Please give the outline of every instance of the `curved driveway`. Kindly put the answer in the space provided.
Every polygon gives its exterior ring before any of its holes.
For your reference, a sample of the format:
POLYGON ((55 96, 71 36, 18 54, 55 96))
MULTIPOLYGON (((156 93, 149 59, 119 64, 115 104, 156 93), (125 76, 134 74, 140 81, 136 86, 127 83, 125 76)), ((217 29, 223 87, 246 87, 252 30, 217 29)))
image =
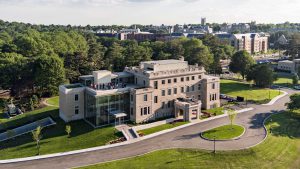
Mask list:
MULTIPOLYGON (((229 123, 228 117, 221 118, 197 124, 151 138, 130 144, 106 149, 77 154, 51 158, 22 162, 7 164, 1 164, 0 168, 10 169, 23 168, 28 168, 32 169, 37 168, 50 169, 69 168, 119 159, 130 157, 161 149, 176 148, 194 148, 212 150, 213 148, 213 142, 202 139, 198 136, 201 132, 229 123)), ((285 105, 289 100, 289 95, 295 92, 290 90, 285 90, 290 94, 278 100, 273 106, 251 105, 248 106, 254 108, 254 110, 238 114, 236 119, 236 123, 242 125, 247 129, 245 133, 240 139, 229 141, 216 141, 216 150, 234 150, 243 149, 254 146, 264 140, 266 132, 263 126, 263 120, 272 113, 281 110, 285 110, 285 105)))

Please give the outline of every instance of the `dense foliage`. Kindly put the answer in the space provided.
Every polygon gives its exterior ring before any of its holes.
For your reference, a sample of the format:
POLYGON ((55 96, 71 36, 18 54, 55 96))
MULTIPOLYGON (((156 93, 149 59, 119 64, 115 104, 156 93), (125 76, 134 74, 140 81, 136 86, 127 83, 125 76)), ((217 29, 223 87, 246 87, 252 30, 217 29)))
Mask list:
MULTIPOLYGON (((220 59, 230 58, 234 51, 232 47, 223 44, 214 36, 208 35, 201 39, 192 39, 182 38, 166 42, 159 41, 151 42, 138 42, 130 40, 121 41, 114 38, 101 38, 86 30, 96 30, 96 27, 79 27, 51 25, 47 26, 43 25, 35 25, 12 22, 13 23, 0 21, 0 89, 10 89, 13 96, 22 96, 25 94, 51 95, 56 93, 58 89, 58 85, 68 82, 72 83, 77 81, 79 76, 88 74, 95 70, 108 69, 114 71, 122 71, 125 66, 136 66, 142 61, 168 59, 177 59, 181 56, 185 57, 189 64, 198 64, 204 66, 208 72, 221 73, 220 59)), ((116 26, 117 29, 121 28, 116 26)))

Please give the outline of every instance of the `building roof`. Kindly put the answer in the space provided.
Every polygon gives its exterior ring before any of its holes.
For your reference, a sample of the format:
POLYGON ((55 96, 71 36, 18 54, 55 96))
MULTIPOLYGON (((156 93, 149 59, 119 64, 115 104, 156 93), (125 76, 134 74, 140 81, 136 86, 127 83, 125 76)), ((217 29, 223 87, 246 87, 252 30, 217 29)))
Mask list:
POLYGON ((186 61, 177 60, 173 59, 169 59, 171 60, 163 60, 151 61, 141 62, 143 63, 157 65, 164 65, 173 64, 182 63, 186 63, 186 61))

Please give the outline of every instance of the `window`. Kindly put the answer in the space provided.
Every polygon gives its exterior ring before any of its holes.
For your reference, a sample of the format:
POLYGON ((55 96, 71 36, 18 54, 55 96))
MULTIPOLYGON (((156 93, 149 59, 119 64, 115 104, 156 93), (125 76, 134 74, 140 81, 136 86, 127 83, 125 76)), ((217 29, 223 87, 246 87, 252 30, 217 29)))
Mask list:
POLYGON ((130 110, 130 114, 133 115, 133 108, 131 106, 130 110))
POLYGON ((143 115, 143 108, 139 109, 142 111, 140 112, 142 117, 143 115))
POLYGON ((138 82, 137 78, 135 78, 135 84, 139 83, 138 82))
POLYGON ((168 108, 171 108, 171 101, 168 101, 168 108))
POLYGON ((201 100, 201 95, 198 95, 198 100, 201 100))
POLYGON ((201 84, 198 84, 198 90, 201 90, 201 84))
POLYGON ((75 94, 75 101, 78 101, 79 99, 79 95, 77 94, 75 94))
POLYGON ((165 80, 162 80, 162 84, 165 84, 165 80))
POLYGON ((168 95, 171 95, 172 93, 172 89, 168 89, 168 95))
POLYGON ((190 90, 194 91, 195 90, 195 86, 193 85, 192 84, 192 89, 190 90))
POLYGON ((162 90, 162 96, 165 96, 165 90, 162 90))
POLYGON ((150 107, 148 107, 148 114, 150 114, 150 107))
POLYGON ((147 101, 147 94, 145 94, 144 97, 144 101, 147 101))
POLYGON ((186 92, 189 92, 190 91, 190 87, 188 85, 186 88, 186 92))
POLYGON ((168 83, 170 84, 171 83, 171 79, 168 79, 168 83))
POLYGON ((130 95, 130 100, 133 101, 133 95, 130 95))
POLYGON ((192 76, 192 80, 195 80, 195 76, 192 76))
POLYGON ((173 81, 175 83, 177 83, 177 78, 174 78, 173 81))
POLYGON ((143 83, 145 87, 146 85, 146 81, 144 79, 143 83))
POLYGON ((176 94, 177 94, 177 88, 174 88, 174 89, 173 93, 176 94))
POLYGON ((212 83, 212 89, 215 89, 215 83, 212 83))
POLYGON ((181 77, 181 82, 184 82, 184 77, 181 77))
POLYGON ((78 115, 79 113, 79 106, 75 106, 75 115, 78 115))
POLYGON ((203 77, 200 75, 198 75, 198 79, 201 79, 203 77))
POLYGON ((162 102, 162 109, 166 108, 165 107, 165 102, 162 102))
POLYGON ((191 79, 188 77, 186 77, 186 81, 189 81, 191 79))
POLYGON ((158 103, 158 96, 154 96, 154 103, 158 103))
POLYGON ((147 115, 149 113, 147 111, 147 107, 144 107, 144 115, 147 115))
POLYGON ((181 93, 185 92, 184 91, 184 87, 181 87, 181 93))
POLYGON ((154 89, 158 89, 158 81, 154 81, 154 89))

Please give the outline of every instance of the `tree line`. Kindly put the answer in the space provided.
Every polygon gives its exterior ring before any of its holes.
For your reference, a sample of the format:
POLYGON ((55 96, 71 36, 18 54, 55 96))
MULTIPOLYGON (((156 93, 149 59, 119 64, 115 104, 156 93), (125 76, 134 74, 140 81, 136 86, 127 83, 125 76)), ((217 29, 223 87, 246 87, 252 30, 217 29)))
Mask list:
POLYGON ((77 27, 48 25, 34 25, 19 23, 0 22, 0 89, 6 89, 11 91, 12 96, 20 97, 26 95, 38 94, 38 96, 50 95, 57 94, 59 84, 77 82, 79 76, 89 74, 95 70, 107 69, 113 71, 122 71, 125 66, 137 66, 141 61, 171 59, 177 59, 181 56, 185 57, 189 64, 198 64, 204 66, 208 72, 215 73, 221 73, 220 59, 230 58, 234 54, 234 49, 230 46, 221 43, 215 36, 207 35, 201 39, 193 39, 181 38, 166 42, 158 41, 152 42, 150 41, 137 43, 137 41, 129 40, 120 41, 114 38, 101 38, 90 32, 82 31, 77 27))

